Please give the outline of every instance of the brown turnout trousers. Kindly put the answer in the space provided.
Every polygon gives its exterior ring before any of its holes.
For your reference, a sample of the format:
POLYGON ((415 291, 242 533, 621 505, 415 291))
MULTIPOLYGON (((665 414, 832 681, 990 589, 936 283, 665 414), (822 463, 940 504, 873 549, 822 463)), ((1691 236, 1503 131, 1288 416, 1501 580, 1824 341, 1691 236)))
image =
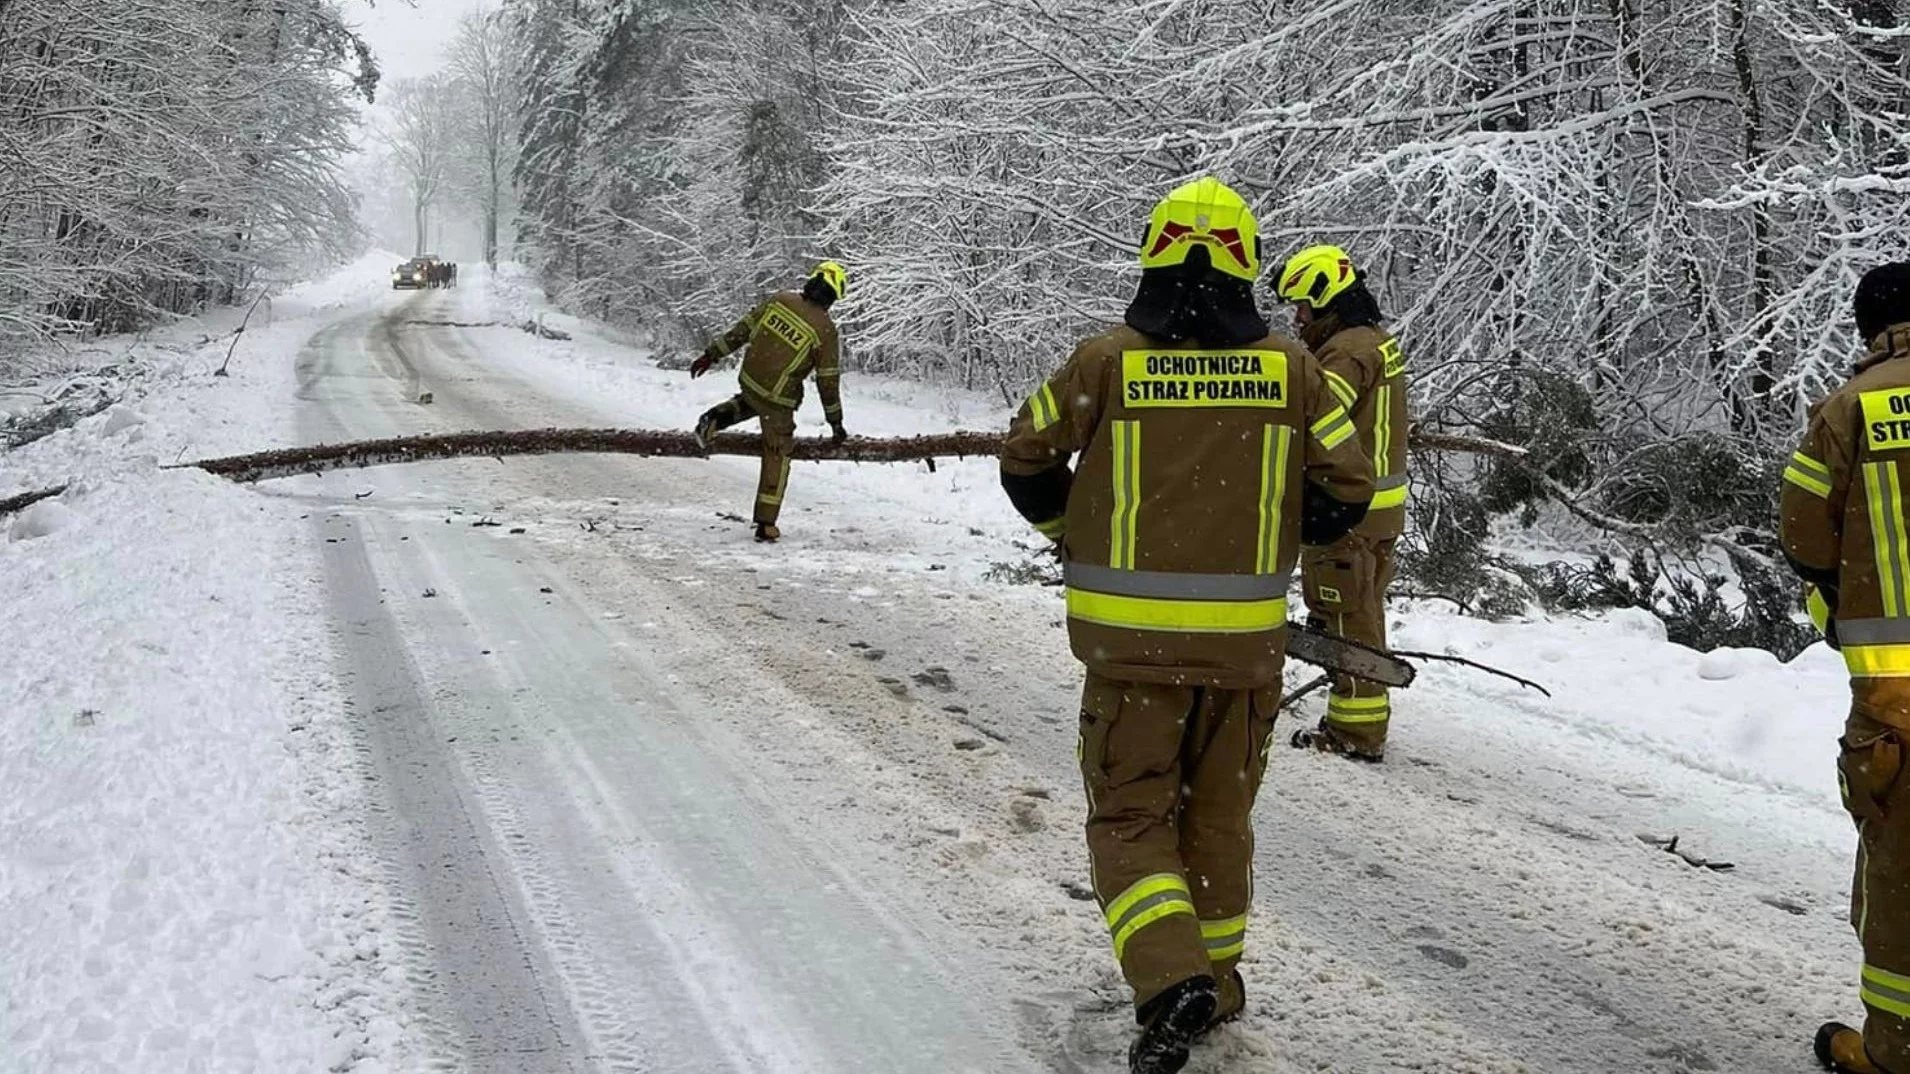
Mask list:
MULTIPOLYGON (((1301 576, 1310 625, 1327 633, 1378 648, 1386 648, 1385 594, 1393 579, 1395 537, 1374 537, 1356 531, 1330 546, 1303 548, 1301 555, 1301 576)), ((1391 715, 1389 690, 1386 686, 1341 674, 1333 676, 1328 699, 1327 726, 1339 736, 1375 753, 1384 751, 1391 715)))
POLYGON ((1225 982, 1244 949, 1252 889, 1253 834, 1250 813, 1263 776, 1280 693, 1278 682, 1261 688, 1236 689, 1119 681, 1088 673, 1080 714, 1080 762, 1089 804, 1087 831, 1095 889, 1112 936, 1115 953, 1139 1007, 1176 982, 1204 974, 1225 982))
POLYGON ((796 430, 794 411, 758 405, 740 393, 706 413, 720 430, 754 418, 759 420, 763 441, 763 448, 757 495, 754 503, 753 522, 774 525, 778 520, 786 492, 796 430))
POLYGON ((1910 1072, 1910 978, 1885 967, 1910 968, 1910 916, 1902 912, 1899 893, 1910 876, 1910 779, 1904 771, 1904 733, 1855 711, 1848 718, 1838 761, 1840 788, 1860 835, 1852 892, 1851 922, 1865 951, 1860 993, 1868 1014, 1863 1028, 1865 1051, 1872 1062, 1890 1072, 1910 1072))

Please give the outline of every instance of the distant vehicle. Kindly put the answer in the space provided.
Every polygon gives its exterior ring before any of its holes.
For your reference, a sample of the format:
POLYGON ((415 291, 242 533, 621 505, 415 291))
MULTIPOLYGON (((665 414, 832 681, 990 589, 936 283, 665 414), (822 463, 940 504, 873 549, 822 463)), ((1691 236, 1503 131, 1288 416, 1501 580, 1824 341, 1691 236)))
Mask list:
POLYGON ((393 289, 416 289, 430 286, 430 272, 433 258, 419 257, 403 263, 393 269, 391 278, 393 289))

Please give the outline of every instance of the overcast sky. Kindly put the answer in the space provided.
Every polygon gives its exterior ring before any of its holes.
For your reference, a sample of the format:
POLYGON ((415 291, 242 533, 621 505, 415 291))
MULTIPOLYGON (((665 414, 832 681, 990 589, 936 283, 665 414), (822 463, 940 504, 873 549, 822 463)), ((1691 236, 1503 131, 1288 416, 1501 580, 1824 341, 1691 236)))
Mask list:
POLYGON ((377 56, 384 78, 388 82, 431 74, 443 68, 445 48, 454 35, 458 18, 466 11, 496 4, 482 0, 376 0, 375 6, 365 0, 356 0, 347 6, 347 17, 355 22, 377 56))

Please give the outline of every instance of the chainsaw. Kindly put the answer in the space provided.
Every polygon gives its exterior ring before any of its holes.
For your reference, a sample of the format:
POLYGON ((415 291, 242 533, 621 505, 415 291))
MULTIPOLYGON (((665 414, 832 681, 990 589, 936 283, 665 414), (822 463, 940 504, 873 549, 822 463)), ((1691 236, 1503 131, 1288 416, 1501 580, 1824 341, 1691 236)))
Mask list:
POLYGON ((1411 664, 1387 651, 1322 632, 1297 622, 1291 623, 1286 651, 1289 656, 1332 672, 1391 687, 1408 687, 1417 673, 1411 664))

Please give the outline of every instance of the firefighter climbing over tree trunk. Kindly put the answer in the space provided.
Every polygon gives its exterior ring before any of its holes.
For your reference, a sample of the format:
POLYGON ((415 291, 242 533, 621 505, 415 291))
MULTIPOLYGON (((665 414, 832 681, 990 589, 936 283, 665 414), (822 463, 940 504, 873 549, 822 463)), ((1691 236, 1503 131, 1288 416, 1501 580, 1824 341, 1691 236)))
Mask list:
POLYGON ((1277 713, 1287 637, 1287 593, 1301 544, 1331 544, 1359 523, 1373 494, 1372 471, 1348 413, 1303 343, 1269 332, 1251 293, 1260 259, 1255 219, 1238 194, 1211 177, 1175 189, 1155 210, 1142 243, 1140 284, 1122 325, 1085 341, 1016 413, 1001 458, 1002 484, 1018 512, 1057 544, 1063 560, 1069 635, 1074 653, 1086 666, 1078 749, 1088 803, 1087 837, 1095 891, 1142 1028, 1129 1054, 1132 1074, 1172 1074, 1186 1064, 1192 1040, 1245 1008, 1245 985, 1237 967, 1247 941, 1253 847, 1251 815, 1277 713))
POLYGON ((763 445, 760 476, 753 514, 756 540, 769 543, 780 539, 778 520, 785 497, 796 428, 795 415, 803 397, 803 382, 813 373, 835 443, 846 440, 840 392, 839 335, 828 311, 846 292, 847 270, 832 260, 817 266, 799 292, 782 291, 768 297, 721 337, 710 343, 690 368, 692 378, 700 377, 718 361, 741 347, 748 347, 739 375, 740 393, 701 415, 694 429, 697 442, 705 447, 716 432, 753 418, 759 419, 763 445))

